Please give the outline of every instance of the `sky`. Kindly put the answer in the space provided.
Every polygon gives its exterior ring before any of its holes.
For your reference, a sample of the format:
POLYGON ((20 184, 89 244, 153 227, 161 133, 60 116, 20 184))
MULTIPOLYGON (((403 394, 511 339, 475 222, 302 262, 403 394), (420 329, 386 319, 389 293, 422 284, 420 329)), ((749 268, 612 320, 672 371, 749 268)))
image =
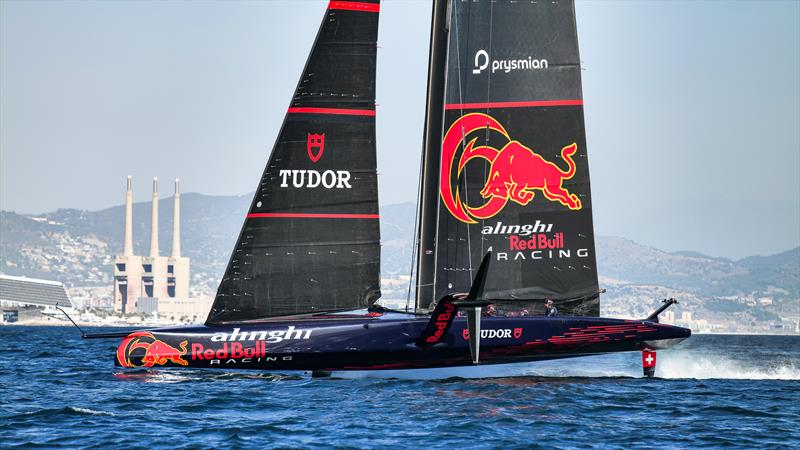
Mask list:
MULTIPOLYGON (((243 195, 254 191, 312 44, 327 1, 170 2, 14 1, 0 1, 0 209, 35 214, 62 208, 100 209, 123 203, 126 175, 134 176, 134 200, 148 201, 151 177, 160 177, 162 196, 171 195, 171 179, 182 179, 182 191, 218 195, 243 195)), ((668 251, 689 250, 731 258, 780 252, 800 244, 800 1, 632 2, 578 1, 576 7, 596 234, 621 236, 668 251)), ((377 130, 381 204, 415 201, 423 123, 430 20, 430 1, 384 1, 381 7, 377 83, 377 130)))

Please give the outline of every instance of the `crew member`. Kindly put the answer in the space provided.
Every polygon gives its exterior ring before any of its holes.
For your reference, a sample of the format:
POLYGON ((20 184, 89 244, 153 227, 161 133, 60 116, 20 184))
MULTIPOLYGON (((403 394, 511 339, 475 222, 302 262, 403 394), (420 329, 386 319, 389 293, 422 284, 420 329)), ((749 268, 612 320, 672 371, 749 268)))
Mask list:
POLYGON ((553 317, 557 315, 558 311, 554 304, 553 300, 548 298, 545 302, 545 313, 547 317, 553 317))

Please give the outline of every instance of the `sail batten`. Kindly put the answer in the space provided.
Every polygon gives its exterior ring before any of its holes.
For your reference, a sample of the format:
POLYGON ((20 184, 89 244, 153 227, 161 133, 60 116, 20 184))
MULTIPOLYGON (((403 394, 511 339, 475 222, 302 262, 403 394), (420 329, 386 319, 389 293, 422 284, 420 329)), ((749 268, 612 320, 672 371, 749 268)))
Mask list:
POLYGON ((380 297, 380 246, 375 137, 375 73, 379 1, 342 2, 330 1, 304 70, 286 113, 285 119, 259 184, 207 320, 208 324, 252 322, 273 317, 367 307, 380 297))
POLYGON ((364 116, 375 116, 377 112, 373 109, 356 109, 334 108, 312 107, 293 107, 288 109, 288 114, 322 114, 341 115, 364 116))
POLYGON ((380 218, 379 214, 357 214, 323 213, 253 213, 246 216, 248 218, 296 218, 319 219, 378 219, 380 218))
POLYGON ((444 110, 489 109, 514 108, 537 107, 562 106, 583 106, 583 99, 566 99, 564 100, 550 100, 528 101, 498 102, 474 103, 451 103, 444 106, 444 110))

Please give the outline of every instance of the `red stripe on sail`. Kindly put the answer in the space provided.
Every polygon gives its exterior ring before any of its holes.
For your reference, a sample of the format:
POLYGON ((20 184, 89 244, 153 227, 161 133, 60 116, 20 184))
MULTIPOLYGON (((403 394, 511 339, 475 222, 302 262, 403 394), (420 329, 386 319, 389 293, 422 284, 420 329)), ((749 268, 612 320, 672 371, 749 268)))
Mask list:
POLYGON ((359 11, 377 13, 379 12, 380 5, 378 4, 360 2, 340 1, 330 1, 328 9, 335 10, 342 10, 359 11))
POLYGON ((252 213, 245 216, 248 218, 310 218, 317 219, 315 218, 334 219, 379 219, 379 214, 342 214, 320 213, 252 213))
POLYGON ((333 108, 299 107, 290 107, 287 113, 325 114, 344 115, 374 116, 376 115, 376 110, 347 109, 333 108))
POLYGON ((471 109, 494 108, 508 108, 531 107, 564 106, 579 106, 583 105, 583 99, 574 99, 570 100, 555 100, 533 101, 507 102, 470 103, 456 104, 445 104, 445 110, 471 109))

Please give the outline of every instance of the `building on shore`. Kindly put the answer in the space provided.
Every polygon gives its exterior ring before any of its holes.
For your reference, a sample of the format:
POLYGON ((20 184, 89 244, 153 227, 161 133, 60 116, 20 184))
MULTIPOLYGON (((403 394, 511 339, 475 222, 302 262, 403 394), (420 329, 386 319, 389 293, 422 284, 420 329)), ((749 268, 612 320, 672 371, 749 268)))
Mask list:
POLYGON ((132 221, 133 202, 132 197, 132 180, 130 175, 127 180, 123 253, 116 256, 114 263, 114 312, 121 314, 143 314, 147 315, 191 318, 199 316, 201 311, 210 309, 210 302, 205 299, 190 299, 189 292, 190 262, 188 257, 181 256, 180 233, 180 197, 179 180, 175 180, 172 247, 170 256, 161 256, 159 250, 158 227, 158 192, 157 179, 153 178, 153 187, 151 213, 151 235, 149 256, 135 255, 133 250, 132 221))
POLYGON ((0 309, 2 313, 0 317, 0 322, 24 322, 28 320, 40 320, 43 315, 47 316, 58 313, 55 307, 71 308, 71 302, 63 284, 59 282, 6 275, 0 275, 0 309))

